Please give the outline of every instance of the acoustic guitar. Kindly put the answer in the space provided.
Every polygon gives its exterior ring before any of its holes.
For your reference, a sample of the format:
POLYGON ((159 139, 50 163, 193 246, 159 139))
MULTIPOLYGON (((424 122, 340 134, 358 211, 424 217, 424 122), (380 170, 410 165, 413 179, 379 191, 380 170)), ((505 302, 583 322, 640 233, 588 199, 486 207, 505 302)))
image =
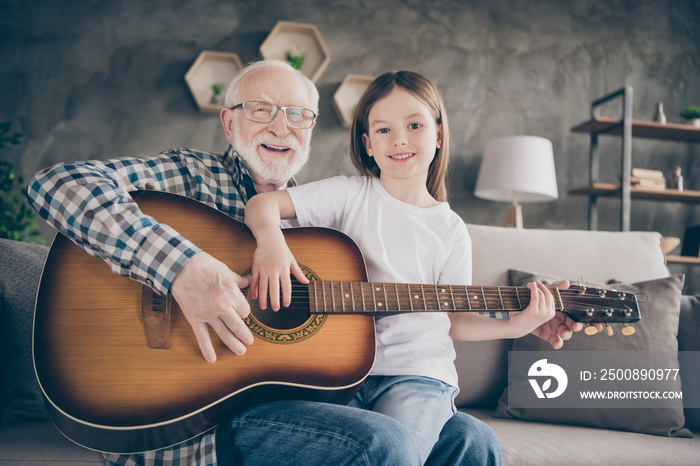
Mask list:
MULTIPOLYGON (((310 282, 307 286, 295 281, 291 306, 278 312, 264 311, 251 299, 251 316, 246 320, 256 339, 244 356, 236 356, 214 337, 218 361, 212 364, 203 359, 190 326, 172 299, 156 295, 150 288, 113 273, 103 260, 90 256, 62 235, 56 235, 46 261, 36 301, 33 337, 34 367, 52 419, 63 435, 84 447, 106 452, 127 453, 158 449, 184 441, 213 428, 254 403, 284 399, 301 399, 347 404, 369 373, 375 358, 375 329, 373 316, 404 312, 465 312, 520 311, 528 305, 529 289, 522 287, 451 286, 447 285, 367 283, 363 256, 350 238, 335 230, 322 228, 295 228, 284 230, 287 243, 310 282)), ((178 195, 140 191, 133 196, 143 212, 171 226, 239 274, 249 273, 256 241, 245 225, 206 205, 178 195)), ((636 322, 641 318, 634 295, 574 286, 564 291, 552 288, 558 308, 580 322, 636 322)))

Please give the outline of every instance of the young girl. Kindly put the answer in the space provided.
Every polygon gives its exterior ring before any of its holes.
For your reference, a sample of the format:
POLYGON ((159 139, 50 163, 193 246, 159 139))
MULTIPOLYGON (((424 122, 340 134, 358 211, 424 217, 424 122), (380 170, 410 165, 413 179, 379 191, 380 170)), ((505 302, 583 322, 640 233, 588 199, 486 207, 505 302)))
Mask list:
MULTIPOLYGON (((258 246, 254 256, 251 287, 252 299, 259 296, 261 308, 266 308, 268 292, 272 309, 279 310, 281 293, 283 306, 291 303, 291 274, 302 283, 308 283, 287 246, 279 226, 281 218, 297 218, 302 226, 328 226, 344 232, 358 244, 365 259, 369 281, 376 282, 471 285, 471 243, 464 221, 447 205, 445 180, 449 154, 447 118, 442 100, 435 86, 423 76, 409 71, 384 73, 371 83, 359 102, 352 127, 351 158, 361 176, 336 177, 253 197, 246 206, 245 221, 255 236, 258 246)), ((499 320, 472 313, 408 313, 376 318, 377 353, 374 368, 351 404, 357 407, 377 411, 393 417, 406 426, 416 440, 423 463, 427 459, 445 422, 455 413, 454 399, 458 384, 454 362, 455 354, 452 339, 477 340, 520 337, 533 331, 555 315, 552 294, 540 283, 530 283, 531 303, 525 310, 507 320, 499 320)))

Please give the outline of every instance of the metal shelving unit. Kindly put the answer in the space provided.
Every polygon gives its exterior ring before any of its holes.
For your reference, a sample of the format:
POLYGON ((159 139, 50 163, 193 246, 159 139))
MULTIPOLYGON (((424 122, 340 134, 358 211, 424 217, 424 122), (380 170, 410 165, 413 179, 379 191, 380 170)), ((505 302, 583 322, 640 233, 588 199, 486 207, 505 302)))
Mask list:
MULTIPOLYGON (((681 191, 669 189, 663 190, 645 189, 631 186, 632 138, 639 138, 696 143, 700 142, 700 128, 689 125, 670 123, 664 124, 651 121, 633 120, 632 115, 633 90, 631 86, 626 86, 614 92, 595 100, 591 104, 590 119, 572 128, 572 132, 590 134, 589 165, 589 185, 568 191, 572 194, 587 195, 589 200, 588 211, 588 228, 595 231, 598 227, 598 198, 602 196, 620 197, 620 231, 630 231, 631 199, 640 199, 696 203, 700 202, 700 191, 685 190, 681 191), (598 139, 600 135, 621 137, 621 156, 620 167, 621 181, 619 185, 600 182, 600 156, 598 152, 598 139), (615 99, 621 99, 621 118, 600 117, 598 113, 600 106, 615 99)), ((689 263, 685 257, 677 262, 689 263)), ((700 259, 691 263, 700 263, 700 259)))

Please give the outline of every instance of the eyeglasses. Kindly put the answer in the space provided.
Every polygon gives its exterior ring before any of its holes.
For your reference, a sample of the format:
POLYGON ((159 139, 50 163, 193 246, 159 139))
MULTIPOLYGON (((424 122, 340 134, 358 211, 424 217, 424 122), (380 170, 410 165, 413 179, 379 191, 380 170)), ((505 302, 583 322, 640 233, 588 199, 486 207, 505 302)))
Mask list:
POLYGON ((292 128, 305 129, 312 127, 317 117, 316 113, 309 109, 301 107, 288 107, 278 106, 267 102, 257 101, 246 101, 248 102, 238 104, 229 108, 232 110, 239 108, 243 108, 245 118, 250 121, 261 123, 269 123, 273 121, 280 109, 284 111, 285 120, 287 125, 292 128))

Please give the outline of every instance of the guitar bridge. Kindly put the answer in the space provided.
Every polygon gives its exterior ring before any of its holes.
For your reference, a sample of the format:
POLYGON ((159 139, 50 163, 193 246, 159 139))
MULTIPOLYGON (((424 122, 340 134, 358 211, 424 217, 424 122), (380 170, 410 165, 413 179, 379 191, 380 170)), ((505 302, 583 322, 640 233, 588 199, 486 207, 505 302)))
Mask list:
POLYGON ((169 338, 171 307, 171 299, 170 295, 162 296, 156 293, 150 288, 144 285, 142 288, 142 313, 145 328, 147 344, 150 349, 169 349, 169 338))

